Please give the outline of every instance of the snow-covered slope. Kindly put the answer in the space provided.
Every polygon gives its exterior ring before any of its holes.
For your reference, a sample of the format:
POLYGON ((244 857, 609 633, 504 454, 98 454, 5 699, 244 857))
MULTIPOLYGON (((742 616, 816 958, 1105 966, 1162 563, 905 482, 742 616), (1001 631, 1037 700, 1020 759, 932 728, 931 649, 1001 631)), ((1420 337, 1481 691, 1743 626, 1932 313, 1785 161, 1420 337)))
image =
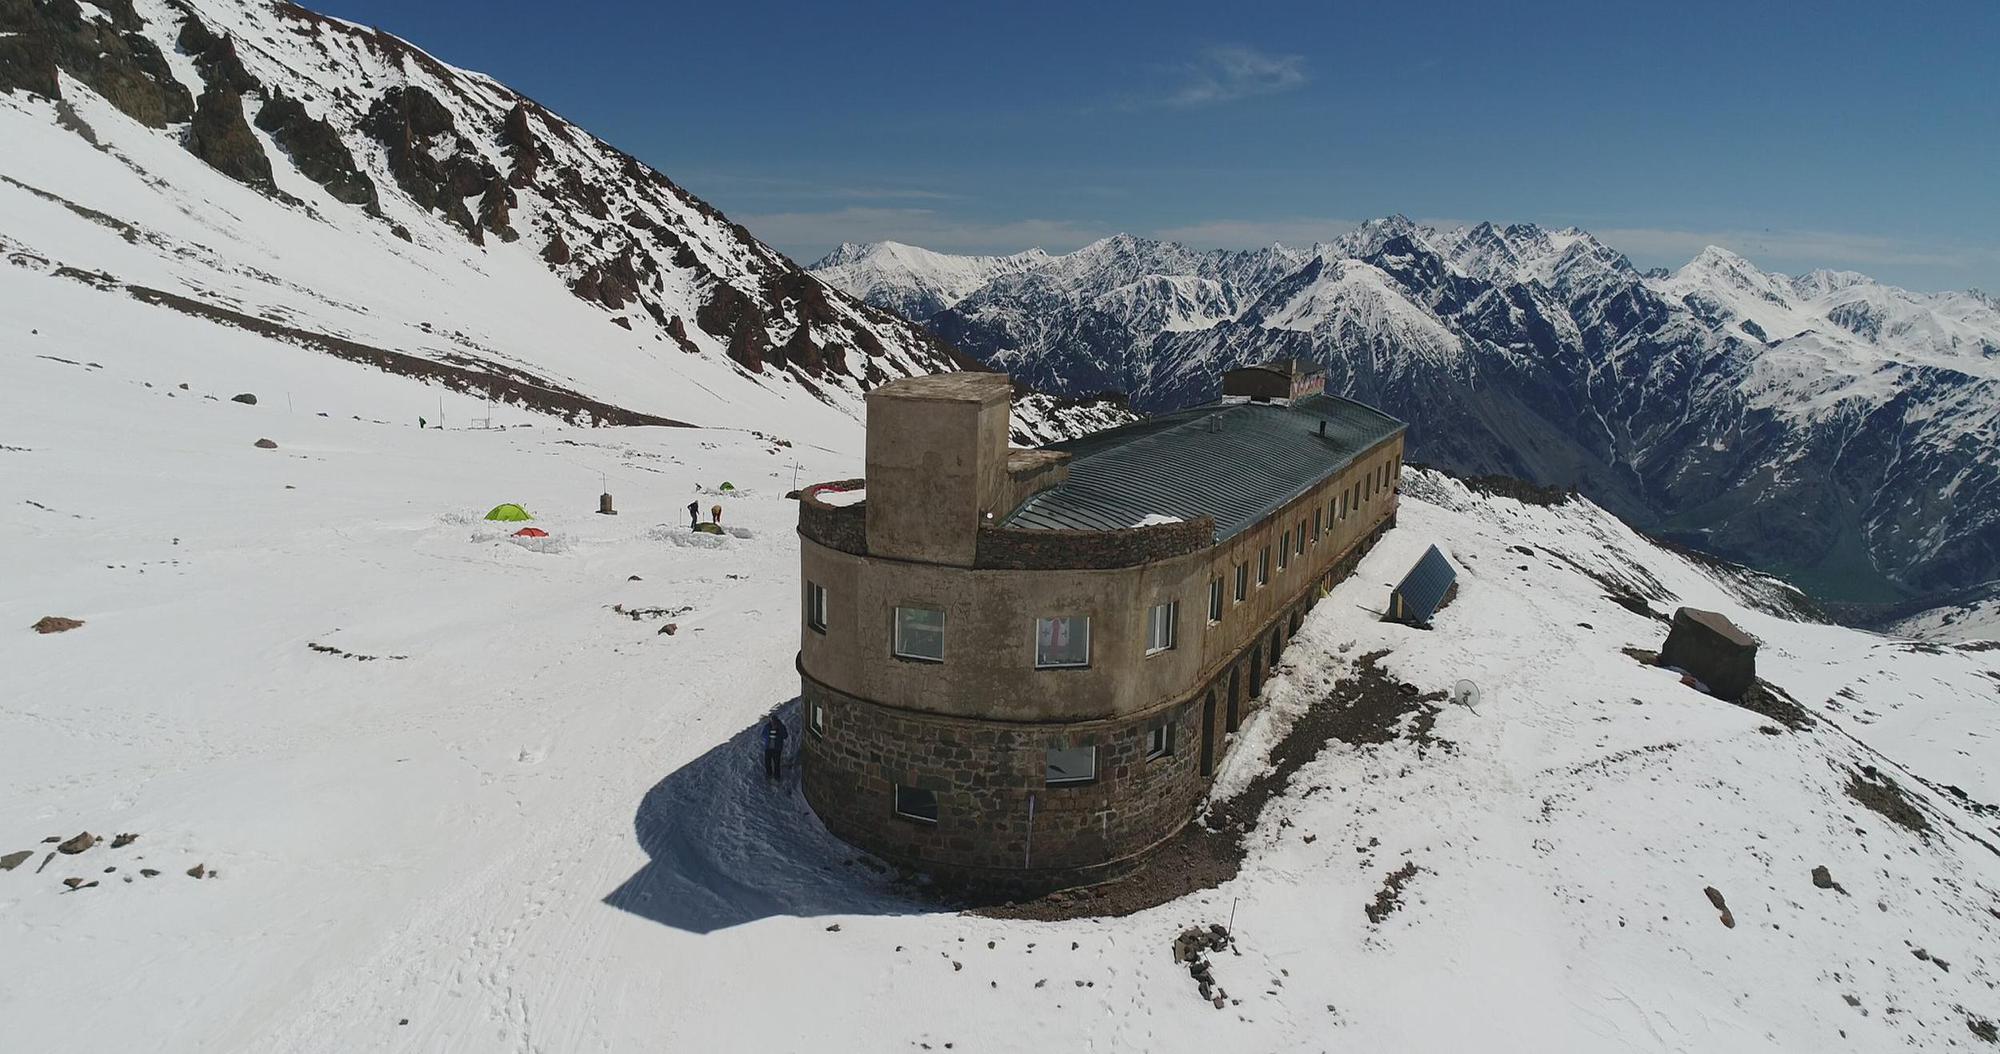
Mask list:
POLYGON ((450 67, 400 39, 286 4, 252 0, 37 1, 0 5, 0 244, 25 300, 87 290, 82 313, 110 312, 112 301, 142 302, 168 326, 168 314, 262 334, 300 354, 322 354, 574 420, 778 423, 856 421, 864 389, 896 376, 954 368, 951 354, 920 328, 833 291, 659 173, 485 76, 450 67))
POLYGON ((1129 917, 1034 923, 958 913, 925 899, 823 833, 790 780, 772 788, 756 774, 754 727, 774 707, 797 729, 795 481, 856 475, 861 437, 841 420, 802 418, 783 430, 577 427, 508 405, 483 429, 484 400, 446 392, 447 430, 414 427, 438 390, 25 268, 0 268, 8 332, 0 379, 0 857, 29 856, 0 875, 0 1041, 7 1050, 982 1050, 1984 1050, 1974 1031, 2000 1020, 2000 769, 2000 651, 1929 646, 1767 615, 1768 587, 1687 563, 1587 503, 1527 505, 1412 470, 1397 527, 1311 615, 1225 764, 1224 789, 1248 785, 1296 713, 1331 705, 1342 733, 1312 749, 1258 818, 1236 879, 1129 917), (1811 720, 1798 731, 1698 693, 1620 650, 1655 647, 1677 602, 1722 610, 1763 640, 1759 667, 1811 720), (1427 632, 1376 621, 1391 583, 1433 542, 1460 567, 1461 591, 1427 632), (1170 948, 1185 927, 1231 922, 1238 952, 1213 958, 1226 1005, 1205 1002, 1170 948), (504 500, 525 504, 549 538, 523 540, 480 514, 504 500), (1405 685, 1354 708, 1323 702, 1372 671, 1405 685), (687 501, 723 505, 727 537, 693 536, 683 520, 687 501), (1485 689, 1476 711, 1433 702, 1461 677, 1485 689), (54 843, 87 829, 105 842, 43 863, 54 843), (46 636, 26 627, 52 614, 84 625, 46 636), (593 512, 608 488, 620 515, 593 512))
POLYGON ((1212 399, 1224 370, 1244 362, 1297 355, 1327 364, 1332 387, 1380 405, 1411 422, 1413 457, 1472 473, 1502 473, 1580 489, 1644 527, 1789 575, 1834 599, 1877 602, 1949 591, 2000 574, 2000 310, 1979 293, 1914 294, 1850 273, 1770 274, 1721 249, 1709 249, 1677 274, 1645 275, 1588 231, 1485 224, 1440 231, 1394 216, 1370 222, 1307 255, 1278 249, 1235 257, 1253 265, 1224 268, 1230 256, 1120 236, 988 284, 927 322, 963 349, 1052 392, 1124 391, 1145 411, 1212 399))
POLYGON ((1048 256, 1038 248, 1007 256, 970 256, 945 254, 892 241, 865 244, 844 243, 810 267, 814 274, 831 285, 876 306, 882 307, 911 319, 923 319, 953 305, 996 276, 1018 272, 1042 263, 1048 256))
POLYGON ((1960 594, 1945 598, 1943 602, 1924 610, 1897 618, 1890 627, 1897 633, 1920 639, 1944 642, 2000 642, 2000 582, 1989 582, 1960 594))

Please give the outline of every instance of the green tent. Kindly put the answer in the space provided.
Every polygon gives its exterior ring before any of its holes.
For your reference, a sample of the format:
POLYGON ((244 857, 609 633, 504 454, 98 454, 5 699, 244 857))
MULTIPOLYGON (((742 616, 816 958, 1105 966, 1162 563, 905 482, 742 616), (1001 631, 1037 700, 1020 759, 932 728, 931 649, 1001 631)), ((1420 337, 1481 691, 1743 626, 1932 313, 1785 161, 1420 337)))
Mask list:
POLYGON ((505 503, 496 506, 485 515, 485 520, 496 521, 527 521, 533 518, 521 505, 512 503, 505 503))

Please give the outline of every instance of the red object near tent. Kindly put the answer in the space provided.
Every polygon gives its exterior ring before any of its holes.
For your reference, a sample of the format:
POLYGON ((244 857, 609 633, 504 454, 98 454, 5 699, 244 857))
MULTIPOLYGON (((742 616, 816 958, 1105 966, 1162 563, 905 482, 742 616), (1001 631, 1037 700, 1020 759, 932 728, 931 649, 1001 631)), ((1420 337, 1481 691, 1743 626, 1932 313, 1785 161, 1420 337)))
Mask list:
POLYGON ((548 537, 548 533, 541 529, 534 527, 526 527, 514 532, 514 537, 528 537, 539 538, 548 537))

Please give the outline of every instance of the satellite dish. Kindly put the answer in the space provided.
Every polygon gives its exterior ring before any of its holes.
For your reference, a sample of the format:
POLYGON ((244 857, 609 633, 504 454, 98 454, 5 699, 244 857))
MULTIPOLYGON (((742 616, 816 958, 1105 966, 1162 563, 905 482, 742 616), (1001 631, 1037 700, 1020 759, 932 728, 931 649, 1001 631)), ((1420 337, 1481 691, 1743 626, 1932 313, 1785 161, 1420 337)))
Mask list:
POLYGON ((1451 693, 1451 701, 1455 704, 1463 706, 1476 713, 1476 707, 1481 698, 1481 692, 1477 685, 1470 680, 1460 679, 1454 686, 1451 693))

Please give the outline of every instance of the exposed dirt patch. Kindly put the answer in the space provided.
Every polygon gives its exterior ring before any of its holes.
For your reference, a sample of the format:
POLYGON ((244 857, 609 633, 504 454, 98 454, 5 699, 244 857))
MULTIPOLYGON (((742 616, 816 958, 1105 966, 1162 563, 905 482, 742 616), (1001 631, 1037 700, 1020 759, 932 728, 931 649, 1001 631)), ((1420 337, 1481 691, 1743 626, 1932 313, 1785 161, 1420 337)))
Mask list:
POLYGON ((57 616, 45 616, 35 622, 31 627, 36 632, 43 635, 65 632, 81 627, 85 624, 84 620, 57 616))
POLYGON ((310 650, 321 653, 358 661, 399 660, 408 660, 408 655, 395 655, 381 656, 353 653, 337 647, 322 644, 315 642, 309 642, 308 646, 310 650))
POLYGON ((1734 705, 1759 714, 1777 722, 1794 731, 1812 727, 1816 722, 1798 702, 1782 689, 1769 682, 1760 679, 1747 689, 1741 699, 1734 701, 1734 705))
POLYGON ((1350 673, 1337 679, 1328 695, 1299 715, 1269 756, 1270 766, 1234 797, 1210 803, 1206 816, 1195 819, 1126 875, 1097 885, 1057 891, 1031 900, 972 908, 978 913, 995 917, 1049 920, 1128 915, 1222 883, 1236 876, 1246 855, 1244 840, 1255 828, 1266 805, 1287 788, 1293 775, 1336 740, 1360 748, 1401 740, 1415 743, 1421 758, 1431 749, 1453 750, 1452 742, 1434 736, 1434 725, 1446 692, 1424 692, 1393 679, 1378 665, 1386 650, 1363 655, 1350 673))
POLYGON ((1957 650, 1972 653, 2000 650, 2000 641, 1986 640, 1960 642, 1951 646, 1957 650))
POLYGON ((1872 766, 1864 766, 1860 772, 1851 775, 1844 791, 1857 802, 1894 823, 1922 836, 1928 835, 1933 828, 1924 814, 1916 808, 1896 781, 1872 766))
POLYGON ((672 608, 658 607, 627 608, 622 603, 612 605, 612 610, 635 621, 676 618, 686 615, 694 609, 690 605, 672 608))
POLYGON ((1386 877, 1383 887, 1377 892, 1372 902, 1364 905, 1364 910, 1371 924, 1379 924, 1401 906, 1401 896, 1404 888, 1420 871, 1415 862, 1406 862, 1403 866, 1386 877))
POLYGON ((1980 1039, 1989 1044, 2000 1045, 2000 1029, 1996 1029, 1994 1022, 1967 1012, 1966 1021, 1969 1030, 1980 1039))

